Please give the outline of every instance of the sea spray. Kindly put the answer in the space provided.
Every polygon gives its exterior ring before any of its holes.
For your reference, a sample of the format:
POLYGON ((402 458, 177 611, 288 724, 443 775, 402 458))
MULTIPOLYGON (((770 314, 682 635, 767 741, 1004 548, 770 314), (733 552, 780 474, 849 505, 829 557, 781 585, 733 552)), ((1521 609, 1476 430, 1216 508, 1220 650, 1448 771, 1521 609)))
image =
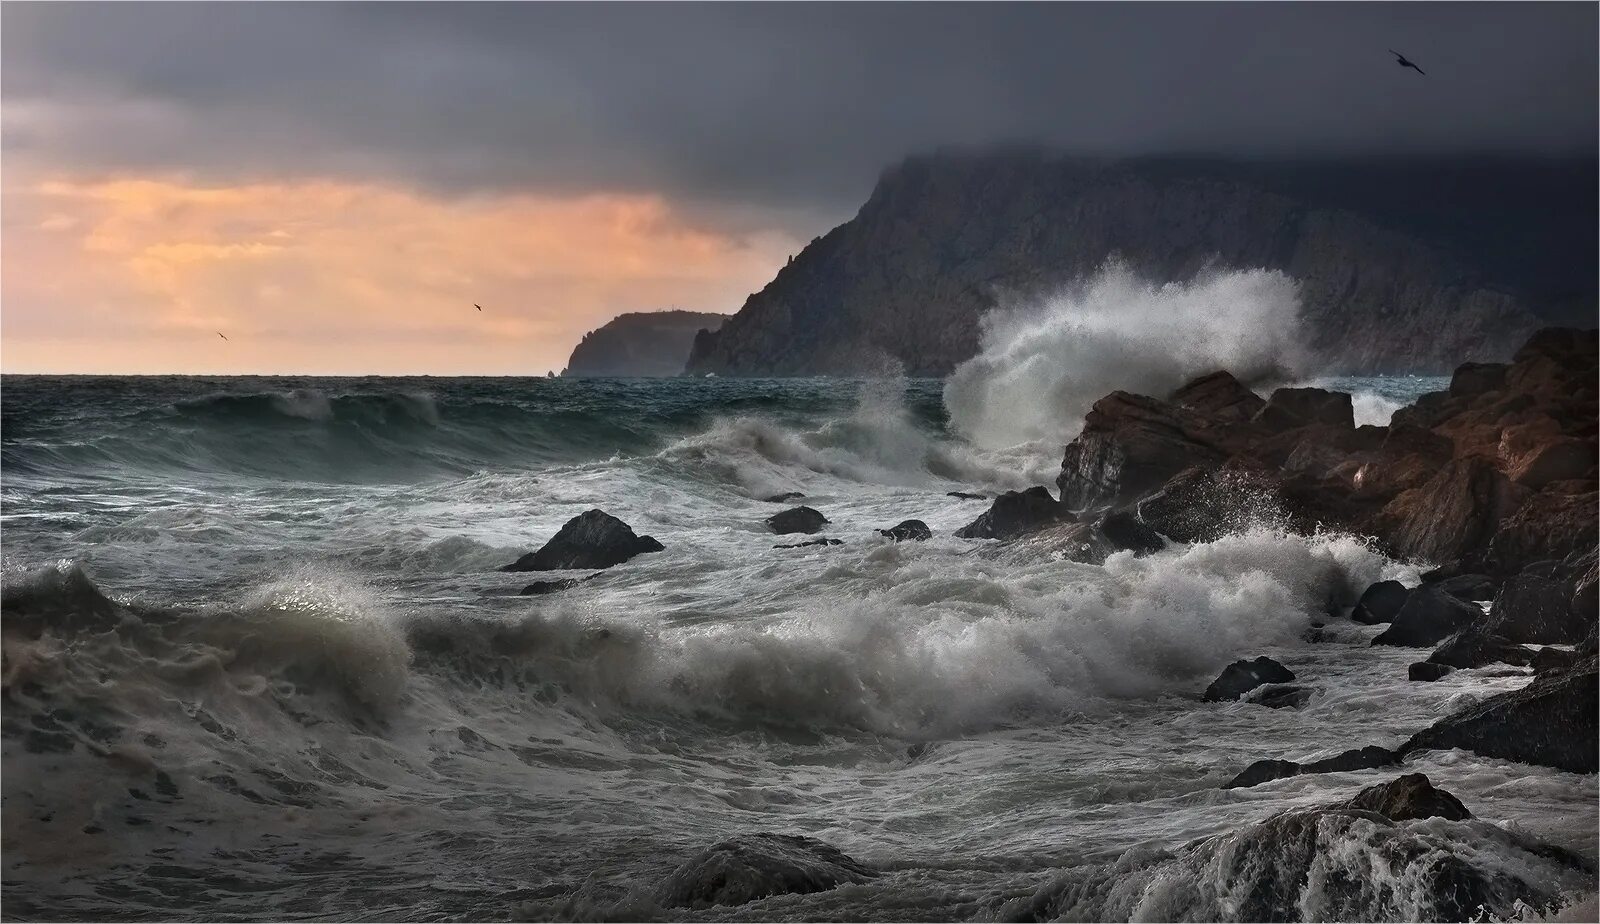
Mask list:
POLYGON ((1281 272, 1265 270, 1205 271, 1189 281, 1158 284, 1141 278, 1124 264, 1114 261, 1083 282, 1046 298, 998 308, 983 318, 979 354, 956 369, 944 389, 952 429, 980 447, 997 448, 1032 441, 1065 442, 1075 435, 1092 403, 1115 389, 1162 397, 1196 376, 1224 368, 1252 386, 1293 379, 1308 366, 1299 321, 1300 308, 1296 283, 1281 272))

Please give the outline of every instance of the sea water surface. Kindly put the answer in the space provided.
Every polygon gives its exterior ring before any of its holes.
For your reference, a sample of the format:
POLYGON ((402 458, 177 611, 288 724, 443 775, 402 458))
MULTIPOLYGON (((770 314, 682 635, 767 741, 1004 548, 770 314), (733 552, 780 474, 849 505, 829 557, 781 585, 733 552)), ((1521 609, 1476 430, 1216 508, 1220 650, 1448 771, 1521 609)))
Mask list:
MULTIPOLYGON (((1216 919, 1234 907, 1211 867, 1170 863, 1164 852, 1293 807, 1342 799, 1393 770, 1307 776, 1236 791, 1219 787, 1258 757, 1317 758, 1365 744, 1393 745, 1466 702, 1527 682, 1519 669, 1461 670, 1436 683, 1407 683, 1405 667, 1420 651, 1367 647, 1377 628, 1336 621, 1307 641, 1327 602, 1387 576, 1413 582, 1424 563, 1389 562, 1352 536, 1288 536, 1269 523, 1215 542, 1076 565, 1045 545, 961 541, 950 534, 988 506, 947 492, 993 492, 1053 481, 1066 438, 1002 449, 969 444, 949 422, 939 381, 152 378, 5 377, 3 384, 4 720, 4 912, 9 919, 537 919, 560 918, 992 919, 1049 881, 1112 860, 1152 881, 1137 904, 1089 904, 1078 916, 1216 919), (696 851, 730 834, 764 831, 813 835, 886 872, 872 883, 706 911, 654 908, 650 886, 696 851), (665 545, 554 596, 518 596, 533 575, 497 571, 594 506, 665 545), (1228 661, 1263 654, 1282 660, 1314 693, 1301 710, 1200 702, 1198 694, 1228 661), (802 492, 843 545, 782 550, 763 523, 780 492, 802 492), (929 523, 932 541, 895 544, 874 532, 910 517, 929 523)), ((1595 858, 1596 779, 1452 752, 1410 760, 1479 816, 1595 858)), ((1363 422, 1378 423, 1439 379, 1344 380, 1363 422)), ((1466 823, 1432 848, 1524 870, 1541 863, 1466 823)), ((1361 907, 1370 919, 1426 917, 1431 898, 1393 881, 1361 907)), ((1552 891, 1585 889, 1550 872, 1552 891)), ((1318 883, 1298 900, 1315 917, 1318 883)))

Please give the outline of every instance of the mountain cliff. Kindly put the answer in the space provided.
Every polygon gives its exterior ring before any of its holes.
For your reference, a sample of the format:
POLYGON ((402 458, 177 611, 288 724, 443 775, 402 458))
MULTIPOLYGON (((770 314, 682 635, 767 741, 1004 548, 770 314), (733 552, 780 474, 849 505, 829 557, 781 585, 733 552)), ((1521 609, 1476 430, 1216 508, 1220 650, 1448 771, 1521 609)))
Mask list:
POLYGON ((946 375, 979 349, 979 319, 996 304, 1052 291, 1092 274, 1112 256, 1159 282, 1187 279, 1205 268, 1278 269, 1299 282, 1307 347, 1329 370, 1353 373, 1446 371, 1462 361, 1503 359, 1545 318, 1593 313, 1596 275, 1595 174, 1593 160, 1555 161, 1476 160, 1256 163, 1166 159, 1107 161, 1016 151, 984 154, 943 154, 912 158, 887 171, 855 218, 816 239, 717 332, 696 337, 688 371, 743 375, 878 374, 946 375))
POLYGON ((681 374, 697 333, 703 329, 714 331, 727 319, 726 315, 678 310, 625 313, 586 335, 575 348, 562 375, 570 377, 663 377, 681 374))

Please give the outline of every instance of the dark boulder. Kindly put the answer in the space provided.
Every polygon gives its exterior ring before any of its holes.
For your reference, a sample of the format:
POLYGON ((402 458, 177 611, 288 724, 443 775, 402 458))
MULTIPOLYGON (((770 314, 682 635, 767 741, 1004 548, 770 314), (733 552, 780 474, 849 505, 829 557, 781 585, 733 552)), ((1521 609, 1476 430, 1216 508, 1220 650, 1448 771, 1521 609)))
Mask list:
POLYGON ((1264 684, 1275 683, 1286 683, 1296 679, 1294 674, 1275 660, 1264 656, 1249 660, 1239 660, 1227 666, 1215 681, 1210 684, 1204 694, 1203 699, 1208 702, 1237 700, 1242 695, 1264 684))
POLYGON ((1331 757, 1303 764, 1285 760, 1258 760, 1232 779, 1224 788, 1249 787, 1277 779, 1306 774, 1347 772, 1393 765, 1398 762, 1397 755, 1387 749, 1375 746, 1358 747, 1331 757))
POLYGON ((1476 456, 1449 460, 1420 486, 1406 490, 1387 503, 1377 517, 1373 528, 1395 553, 1404 557, 1444 562, 1484 553, 1503 521, 1519 505, 1527 490, 1515 486, 1489 462, 1476 456))
POLYGON ((569 520, 553 538, 537 551, 523 556, 501 570, 510 572, 579 569, 603 569, 625 562, 639 554, 663 551, 663 546, 651 536, 639 536, 624 522, 597 509, 592 509, 569 520))
POLYGON ((1484 617, 1479 607, 1425 585, 1413 589, 1387 629, 1373 640, 1372 644, 1417 647, 1430 647, 1484 617))
POLYGON ((1405 774, 1385 783, 1375 785, 1362 790, 1353 798, 1342 804, 1351 808, 1376 812, 1396 822, 1435 817, 1459 821, 1473 817, 1464 805, 1452 794, 1434 787, 1424 773, 1405 774))
POLYGON ((1408 679, 1412 681, 1427 682, 1437 681, 1452 672, 1454 668, 1446 664, 1430 661, 1412 663, 1408 669, 1408 679))
POLYGON ((1520 665, 1525 665, 1531 660, 1532 652, 1520 645, 1511 642, 1492 632, 1491 617, 1471 625, 1447 638, 1427 659, 1427 663, 1457 668, 1474 668, 1497 662, 1520 665))
POLYGON ((815 509, 805 506, 799 506, 779 513, 767 518, 764 523, 776 534, 815 533, 830 522, 825 516, 815 509))
POLYGON ((1490 575, 1467 573, 1452 576, 1431 583, 1436 589, 1464 601, 1487 601, 1495 599, 1501 582, 1490 575))
POLYGON ((761 833, 736 836, 717 844, 684 863, 658 884, 653 897, 662 907, 704 909, 720 906, 736 906, 773 895, 814 893, 874 878, 879 874, 829 845, 803 836, 761 833))
POLYGON ((1550 647, 1544 647, 1535 652, 1529 662, 1529 666, 1538 674, 1565 670, 1587 657, 1587 652, 1550 647))
POLYGON ((522 596, 546 595, 570 588, 580 583, 580 579, 568 578, 566 579, 536 581, 523 587, 518 594, 522 596))
POLYGON ((1452 377, 1448 390, 1449 396, 1460 398, 1473 398, 1486 393, 1500 390, 1504 385, 1509 365, 1502 363, 1482 363, 1468 362, 1457 367, 1452 377))
POLYGON ((1019 492, 1015 491, 1005 492, 995 499, 990 508, 971 523, 957 530, 954 536, 966 539, 1012 539, 1056 524, 1076 522, 1076 518, 1043 487, 1038 486, 1019 492))
POLYGON ((1243 423, 1251 420, 1260 410, 1266 402, 1227 371, 1218 371, 1193 380, 1175 391, 1169 399, 1173 404, 1202 412, 1217 420, 1243 423))
POLYGON ((1252 467, 1216 469, 1196 466, 1180 472, 1138 503, 1137 514, 1140 521, 1171 540, 1186 543, 1212 541, 1224 535, 1260 525, 1282 523, 1284 514, 1279 485, 1272 474, 1252 467))
POLYGON ((784 503, 796 500, 802 499, 806 496, 800 492, 786 492, 769 496, 762 498, 763 502, 774 503, 784 503))
POLYGON ((1440 720, 1411 738, 1399 751, 1403 755, 1425 750, 1465 749, 1486 756, 1581 773, 1594 773, 1600 770, 1600 739, 1597 735, 1596 713, 1600 708, 1595 657, 1591 657, 1567 670, 1543 674, 1521 689, 1498 694, 1440 720))
POLYGON ((1177 406, 1150 397, 1117 391, 1099 400, 1092 408, 1078 437, 1066 447, 1057 483, 1064 506, 1076 510, 1132 501, 1161 485, 1180 472, 1193 466, 1216 467, 1230 454, 1225 447, 1231 429, 1192 409, 1177 406))
POLYGON ((946 496, 959 499, 970 500, 984 500, 988 499, 986 495, 974 493, 957 491, 946 492, 946 496))
POLYGON ((1268 684, 1257 688, 1244 696, 1246 700, 1270 708, 1300 708, 1310 701, 1312 690, 1301 686, 1286 684, 1268 684))
POLYGON ((1254 423, 1269 430, 1279 431, 1316 424, 1326 424, 1345 429, 1354 429, 1353 406, 1350 394, 1317 388, 1278 388, 1254 416, 1254 423))
POLYGON ((843 540, 825 537, 821 537, 794 543, 784 544, 777 544, 772 547, 775 549, 791 549, 815 546, 834 546, 843 544, 843 540))
POLYGON ((1128 511, 1118 511, 1106 514, 1097 525, 1101 534, 1115 549, 1133 551, 1137 554, 1149 554, 1165 548, 1166 542, 1159 533, 1139 519, 1137 515, 1128 511))
POLYGON ((922 520, 910 519, 902 522, 891 528, 877 530, 881 534, 897 542, 906 541, 925 541, 932 537, 931 530, 922 520))
POLYGON ((1397 581, 1388 580, 1372 584, 1363 592, 1351 614, 1352 620, 1366 624, 1391 623, 1405 602, 1410 591, 1397 581))
POLYGON ((1525 573, 1511 578, 1504 584, 1491 609, 1490 620, 1492 631, 1510 641, 1520 643, 1577 643, 1587 635, 1592 622, 1573 609, 1572 602, 1572 584, 1566 581, 1525 573))

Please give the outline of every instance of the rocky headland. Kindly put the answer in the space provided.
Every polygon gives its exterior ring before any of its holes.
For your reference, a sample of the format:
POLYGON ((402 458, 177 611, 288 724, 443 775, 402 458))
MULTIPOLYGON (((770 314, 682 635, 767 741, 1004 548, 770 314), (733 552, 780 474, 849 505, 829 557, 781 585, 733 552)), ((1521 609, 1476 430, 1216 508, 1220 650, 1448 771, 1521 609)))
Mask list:
POLYGON ((702 330, 716 331, 726 319, 727 315, 679 310, 624 313, 599 328, 586 334, 573 351, 567 366, 561 374, 566 377, 671 377, 682 373, 695 337, 702 330))

